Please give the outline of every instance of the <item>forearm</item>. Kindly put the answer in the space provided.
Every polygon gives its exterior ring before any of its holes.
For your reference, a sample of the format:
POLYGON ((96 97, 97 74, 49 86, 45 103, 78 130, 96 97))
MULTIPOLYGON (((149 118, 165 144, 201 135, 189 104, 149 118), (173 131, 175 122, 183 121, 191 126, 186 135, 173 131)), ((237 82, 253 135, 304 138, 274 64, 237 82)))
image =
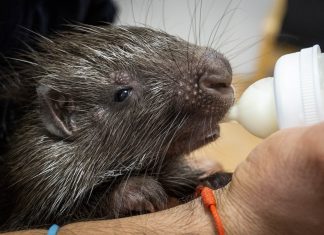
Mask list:
MULTIPOLYGON (((160 212, 130 217, 119 219, 95 221, 81 222, 69 224, 64 226, 59 229, 58 235, 62 235, 77 234, 81 235, 85 234, 99 235, 103 234, 107 235, 112 234, 188 234, 215 234, 214 226, 209 214, 204 208, 199 199, 196 199, 191 202, 160 212)), ((19 235, 46 234, 47 230, 31 230, 29 231, 20 231, 4 234, 7 235, 19 235)))
MULTIPOLYGON (((66 225, 60 228, 58 235, 68 235, 73 234, 84 235, 88 234, 97 235, 106 234, 104 235, 115 234, 195 234, 217 234, 215 228, 214 223, 208 210, 205 209, 201 202, 200 197, 190 202, 167 210, 154 213, 112 220, 91 221, 74 223, 66 225)), ((234 211, 221 203, 228 203, 222 196, 224 190, 223 189, 215 191, 215 195, 218 202, 219 212, 222 219, 227 234, 234 234, 228 230, 235 226, 228 226, 232 221, 236 221, 237 219, 231 220, 230 218, 234 211)), ((32 230, 28 231, 21 231, 5 234, 8 235, 21 235, 42 234, 46 234, 47 230, 32 230)))
POLYGON ((59 235, 80 234, 78 235, 88 234, 99 235, 103 234, 107 235, 112 234, 215 234, 215 232, 212 221, 207 211, 203 207, 200 200, 195 200, 186 204, 172 208, 168 210, 162 211, 155 213, 148 214, 120 219, 87 222, 75 223, 64 226, 60 229, 59 235))

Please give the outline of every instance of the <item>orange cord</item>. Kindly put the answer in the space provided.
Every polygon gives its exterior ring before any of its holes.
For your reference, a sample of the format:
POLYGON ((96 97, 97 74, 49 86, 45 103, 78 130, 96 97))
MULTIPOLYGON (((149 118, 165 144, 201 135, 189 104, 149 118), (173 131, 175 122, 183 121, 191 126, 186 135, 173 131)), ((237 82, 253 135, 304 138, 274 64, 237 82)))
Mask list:
POLYGON ((214 195, 213 190, 207 187, 198 186, 197 191, 198 195, 201 195, 202 200, 205 207, 209 209, 212 215, 215 222, 217 233, 218 231, 218 235, 225 235, 225 233, 224 228, 219 215, 216 208, 216 201, 214 195))

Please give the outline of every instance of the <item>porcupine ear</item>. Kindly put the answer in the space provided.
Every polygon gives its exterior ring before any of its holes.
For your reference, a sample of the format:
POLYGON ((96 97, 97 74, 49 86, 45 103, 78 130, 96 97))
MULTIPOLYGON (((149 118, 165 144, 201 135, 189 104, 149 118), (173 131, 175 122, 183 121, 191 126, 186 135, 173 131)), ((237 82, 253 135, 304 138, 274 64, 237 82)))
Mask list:
POLYGON ((40 112, 41 118, 46 129, 52 134, 56 136, 64 138, 72 136, 74 130, 76 129, 75 124, 74 106, 73 101, 59 92, 52 89, 44 85, 39 85, 37 89, 37 93, 40 104, 40 112))

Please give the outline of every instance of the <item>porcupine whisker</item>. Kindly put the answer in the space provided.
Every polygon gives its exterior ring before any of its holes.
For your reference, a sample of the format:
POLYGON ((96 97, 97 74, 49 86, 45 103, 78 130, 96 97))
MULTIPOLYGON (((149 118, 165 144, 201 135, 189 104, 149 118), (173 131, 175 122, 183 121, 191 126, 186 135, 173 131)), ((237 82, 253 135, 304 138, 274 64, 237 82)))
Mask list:
MULTIPOLYGON (((200 74, 228 73, 227 77, 221 78, 230 80, 231 70, 225 58, 214 50, 194 45, 160 31, 139 27, 117 27, 113 26, 93 27, 83 25, 72 27, 70 31, 60 33, 49 40, 40 40, 39 49, 22 58, 32 63, 15 60, 22 67, 19 76, 24 78, 19 85, 23 89, 31 89, 31 94, 22 93, 18 105, 24 111, 12 140, 12 145, 6 157, 7 161, 9 191, 15 192, 9 202, 13 206, 7 221, 6 228, 43 226, 55 222, 62 224, 87 219, 112 218, 129 215, 138 210, 146 210, 145 201, 140 202, 144 207, 138 207, 133 203, 121 205, 120 197, 127 198, 133 192, 139 200, 144 192, 136 186, 140 185, 143 190, 153 187, 144 200, 149 200, 154 208, 163 208, 167 193, 179 199, 190 194, 200 179, 196 171, 188 166, 184 155, 204 144, 211 125, 216 125, 229 108, 231 89, 223 96, 221 92, 216 92, 204 82, 200 74), (218 107, 217 112, 208 110, 213 106, 218 107), (210 51, 214 56, 204 55, 210 51)), ((201 5, 197 5, 196 14, 201 9, 201 5)))

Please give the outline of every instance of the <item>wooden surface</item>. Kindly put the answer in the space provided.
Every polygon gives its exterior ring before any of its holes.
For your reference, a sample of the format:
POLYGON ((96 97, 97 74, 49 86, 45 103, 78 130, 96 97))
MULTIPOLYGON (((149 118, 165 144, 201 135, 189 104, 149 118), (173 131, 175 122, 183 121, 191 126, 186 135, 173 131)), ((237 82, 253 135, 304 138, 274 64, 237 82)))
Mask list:
POLYGON ((223 166, 225 171, 234 171, 237 165, 245 159, 249 153, 256 145, 263 140, 254 136, 248 132, 239 124, 234 122, 221 124, 221 137, 215 141, 197 150, 190 155, 196 158, 207 158, 212 160, 219 161, 223 166))

